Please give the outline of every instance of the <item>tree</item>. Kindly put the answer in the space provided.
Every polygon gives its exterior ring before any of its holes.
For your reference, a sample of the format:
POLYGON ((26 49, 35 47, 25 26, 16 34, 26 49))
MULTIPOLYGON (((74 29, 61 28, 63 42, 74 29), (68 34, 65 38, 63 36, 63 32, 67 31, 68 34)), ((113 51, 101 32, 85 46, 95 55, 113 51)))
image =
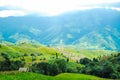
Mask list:
POLYGON ((1 43, 0 45, 0 49, 2 47, 1 43))
POLYGON ((4 71, 17 70, 21 67, 23 67, 25 64, 25 62, 21 61, 14 61, 6 60, 1 62, 0 63, 0 71, 4 71))
POLYGON ((34 56, 36 55, 32 53, 29 55, 34 56))
POLYGON ((63 59, 59 59, 55 61, 56 62, 53 62, 57 64, 59 69, 59 73, 66 72, 67 71, 67 67, 66 66, 67 62, 63 59))
POLYGON ((87 58, 82 58, 84 59, 80 59, 80 64, 84 64, 85 65, 91 62, 91 60, 87 58))
POLYGON ((98 59, 97 58, 93 58, 93 62, 98 62, 98 59))
POLYGON ((67 71, 67 68, 66 63, 68 63, 64 60, 62 59, 58 59, 53 62, 51 63, 46 62, 34 63, 30 68, 31 71, 34 72, 43 74, 48 75, 57 75, 58 73, 62 73, 67 71))
POLYGON ((50 71, 50 75, 54 76, 58 74, 59 74, 59 69, 57 64, 56 63, 52 63, 54 64, 51 64, 50 71))
POLYGON ((67 62, 69 62, 69 58, 67 58, 67 62))
POLYGON ((35 61, 36 59, 36 57, 34 56, 32 56, 32 61, 35 61))
POLYGON ((42 62, 37 64, 37 69, 38 69, 40 73, 47 75, 51 74, 50 73, 50 64, 46 62, 42 62))
POLYGON ((56 52, 56 59, 58 59, 58 54, 56 52))
POLYGON ((4 60, 9 60, 9 58, 8 54, 2 53, 1 52, 1 56, 2 56, 6 59, 4 60))
POLYGON ((97 65, 91 67, 92 69, 91 74, 93 75, 102 77, 103 75, 103 66, 97 65))
POLYGON ((110 78, 112 73, 114 73, 114 69, 112 65, 113 64, 107 63, 103 66, 103 77, 108 78, 110 78))
POLYGON ((27 56, 29 55, 25 53, 22 55, 27 56))
POLYGON ((23 55, 20 59, 22 60, 20 61, 25 61, 25 59, 23 55))

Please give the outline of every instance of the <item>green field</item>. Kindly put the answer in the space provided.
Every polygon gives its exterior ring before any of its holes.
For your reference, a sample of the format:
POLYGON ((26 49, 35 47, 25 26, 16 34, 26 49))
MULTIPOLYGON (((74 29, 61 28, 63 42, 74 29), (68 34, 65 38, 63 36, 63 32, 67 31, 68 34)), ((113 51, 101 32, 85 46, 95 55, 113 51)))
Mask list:
MULTIPOLYGON (((24 58, 27 63, 31 63, 32 62, 32 58, 31 54, 35 54, 34 55, 36 59, 35 61, 38 62, 38 61, 42 61, 43 59, 48 60, 52 59, 51 58, 51 57, 55 57, 56 52, 59 56, 61 58, 60 52, 56 50, 53 48, 49 47, 39 44, 26 43, 22 43, 16 44, 6 42, 8 43, 3 42, 5 43, 1 43, 0 46, 1 44, 0 50, 0 54, 3 53, 7 54, 11 60, 20 60, 21 57, 25 57, 24 58)), ((4 58, 0 57, 0 61, 1 60, 4 58)))
POLYGON ((81 74, 66 73, 63 73, 56 76, 48 76, 40 74, 33 73, 27 72, 28 73, 22 72, 18 72, 15 71, 11 72, 1 72, 0 75, 0 80, 110 80, 108 79, 100 78, 98 77, 89 75, 81 74))
MULTIPOLYGON (((115 51, 103 50, 80 50, 70 47, 62 47, 58 46, 54 47, 51 46, 51 47, 43 45, 36 43, 16 43, 16 44, 8 42, 2 42, 0 45, 1 45, 0 48, 0 54, 3 53, 8 54, 9 58, 12 60, 20 60, 21 57, 25 57, 24 58, 27 63, 31 63, 32 62, 32 58, 31 54, 34 54, 36 57, 35 56, 36 60, 34 61, 38 62, 44 60, 44 59, 48 61, 49 60, 54 57, 55 58, 56 53, 58 54, 59 58, 63 58, 67 57, 68 58, 72 61, 76 61, 80 60, 80 59, 85 57, 92 58, 101 56, 106 55, 110 55, 111 53, 115 53, 115 51)), ((4 59, 1 56, 0 55, 0 60, 4 59)))

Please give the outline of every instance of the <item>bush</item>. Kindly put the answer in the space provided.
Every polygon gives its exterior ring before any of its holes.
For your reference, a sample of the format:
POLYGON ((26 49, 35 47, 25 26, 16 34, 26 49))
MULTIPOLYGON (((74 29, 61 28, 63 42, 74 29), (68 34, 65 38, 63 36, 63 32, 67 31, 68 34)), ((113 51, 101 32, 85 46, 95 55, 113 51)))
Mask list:
POLYGON ((25 53, 24 55, 23 53, 23 56, 27 56, 29 55, 25 53))
POLYGON ((2 47, 1 43, 0 45, 0 49, 2 47))
POLYGON ((7 60, 0 62, 0 71, 5 71, 14 70, 18 70, 19 68, 24 66, 25 64, 25 62, 21 61, 10 61, 7 60))
POLYGON ((32 56, 32 61, 35 61, 36 59, 36 57, 34 56, 32 56))
POLYGON ((82 58, 84 59, 80 59, 80 64, 84 64, 85 65, 91 62, 91 60, 87 58, 82 58))
POLYGON ((57 59, 59 60, 56 60, 52 63, 45 62, 35 63, 30 67, 31 71, 34 72, 43 74, 48 75, 52 75, 52 76, 56 75, 60 73, 66 72, 67 70, 66 64, 67 62, 66 61, 62 59, 57 59))
POLYGON ((25 63, 24 61, 11 61, 8 56, 8 55, 4 53, 0 54, 5 58, 5 60, 0 62, 0 71, 4 71, 13 70, 18 70, 20 68, 18 67, 22 67, 26 64, 25 63))
POLYGON ((56 63, 59 69, 59 73, 66 72, 67 68, 66 64, 68 63, 63 59, 59 59, 54 62, 55 63, 56 63))
POLYGON ((35 56, 35 54, 33 53, 29 54, 32 56, 35 56))
POLYGON ((104 56, 99 59, 99 60, 94 58, 93 61, 90 60, 86 58, 80 60, 80 62, 82 65, 83 63, 85 67, 84 67, 78 72, 83 73, 93 75, 105 78, 109 78, 118 79, 120 78, 120 63, 119 65, 120 61, 120 53, 119 53, 116 55, 117 54, 109 56, 104 56))

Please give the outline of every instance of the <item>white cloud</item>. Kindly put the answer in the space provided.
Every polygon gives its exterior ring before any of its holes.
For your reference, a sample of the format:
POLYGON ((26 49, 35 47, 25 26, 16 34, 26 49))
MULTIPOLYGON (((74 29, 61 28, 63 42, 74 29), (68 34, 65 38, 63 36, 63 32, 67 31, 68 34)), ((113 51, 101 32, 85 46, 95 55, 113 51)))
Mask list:
POLYGON ((16 9, 14 8, 24 10, 29 13, 35 13, 49 15, 57 15, 67 11, 78 10, 82 10, 94 8, 99 4, 103 4, 104 3, 106 4, 116 2, 120 2, 120 0, 0 0, 0 6, 7 6, 12 9, 16 9))
POLYGON ((120 8, 111 7, 111 9, 115 10, 120 11, 120 8))
POLYGON ((4 10, 0 11, 0 17, 4 17, 13 16, 22 16, 26 15, 26 13, 22 11, 16 10, 4 10))

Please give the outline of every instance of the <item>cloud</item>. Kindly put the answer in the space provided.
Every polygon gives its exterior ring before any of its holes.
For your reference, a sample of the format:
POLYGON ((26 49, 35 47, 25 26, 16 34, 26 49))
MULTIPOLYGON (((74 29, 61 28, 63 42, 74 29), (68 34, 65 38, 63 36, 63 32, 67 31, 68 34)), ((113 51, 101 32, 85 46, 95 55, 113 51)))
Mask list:
MULTIPOLYGON (((108 4, 120 2, 120 0, 0 0, 0 7, 8 7, 10 9, 14 9, 23 10, 22 12, 24 12, 24 11, 28 13, 26 14, 35 13, 40 14, 49 15, 51 16, 56 15, 69 11, 78 10, 82 10, 96 8, 97 6, 97 9, 100 5, 101 4, 108 4)), ((13 12, 12 15, 15 14, 16 16, 16 12, 12 11, 13 12)), ((21 11, 20 13, 18 14, 21 14, 21 11)), ((7 13, 6 15, 8 15, 7 13)))
POLYGON ((120 11, 120 8, 112 7, 110 8, 114 10, 120 11))
POLYGON ((4 10, 0 11, 0 17, 4 17, 13 16, 22 16, 26 15, 26 13, 22 11, 18 10, 4 10))

